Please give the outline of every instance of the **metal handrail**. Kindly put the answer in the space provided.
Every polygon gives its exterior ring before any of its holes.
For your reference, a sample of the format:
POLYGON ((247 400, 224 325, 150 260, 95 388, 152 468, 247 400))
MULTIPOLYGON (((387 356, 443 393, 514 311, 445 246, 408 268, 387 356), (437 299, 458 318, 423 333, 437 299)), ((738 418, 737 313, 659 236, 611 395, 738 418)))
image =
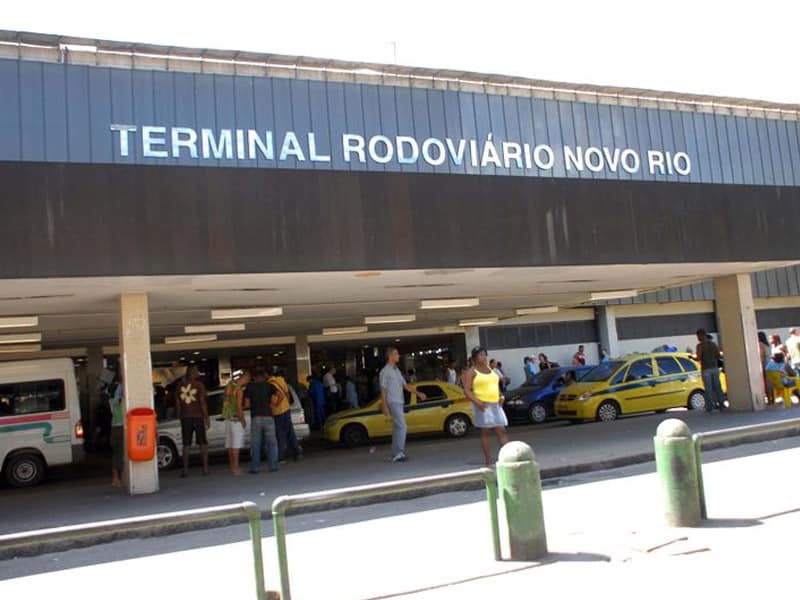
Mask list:
POLYGON ((393 494, 424 490, 430 494, 455 491, 462 485, 483 481, 485 485, 490 514, 493 548, 495 560, 501 560, 500 536, 497 509, 497 489, 495 472, 487 467, 468 471, 345 488, 313 493, 280 496, 273 502, 272 511, 277 552, 282 600, 291 600, 291 596, 286 545, 286 513, 292 510, 303 508, 313 508, 317 510, 324 510, 329 507, 340 506, 342 502, 369 498, 384 498, 384 502, 392 499, 393 494))
POLYGON ((161 532, 169 532, 177 526, 203 522, 208 524, 215 523, 220 526, 229 524, 232 519, 246 517, 248 522, 253 556, 253 562, 257 600, 265 600, 266 597, 261 540, 261 512, 256 504, 250 501, 237 504, 113 520, 25 532, 8 534, 0 536, 0 560, 24 556, 30 556, 53 551, 87 546, 115 541, 132 532, 155 534, 161 532))
POLYGON ((702 469, 702 445, 712 443, 734 445, 745 443, 751 437, 764 434, 785 433, 800 435, 800 417, 778 421, 695 433, 692 437, 694 448, 699 488, 701 515, 702 519, 707 519, 707 509, 702 469))

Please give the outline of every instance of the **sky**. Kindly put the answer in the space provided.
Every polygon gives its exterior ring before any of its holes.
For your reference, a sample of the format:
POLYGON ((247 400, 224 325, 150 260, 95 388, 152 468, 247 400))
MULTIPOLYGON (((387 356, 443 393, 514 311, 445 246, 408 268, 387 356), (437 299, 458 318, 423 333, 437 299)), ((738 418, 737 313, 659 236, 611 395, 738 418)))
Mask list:
POLYGON ((511 75, 556 81, 663 90, 800 104, 800 56, 797 30, 800 19, 800 2, 789 0, 727 0, 558 0, 542 1, 405 0, 401 2, 313 0, 291 1, 129 0, 125 2, 87 0, 6 2, 0 13, 0 29, 30 31, 144 43, 276 53, 511 75))

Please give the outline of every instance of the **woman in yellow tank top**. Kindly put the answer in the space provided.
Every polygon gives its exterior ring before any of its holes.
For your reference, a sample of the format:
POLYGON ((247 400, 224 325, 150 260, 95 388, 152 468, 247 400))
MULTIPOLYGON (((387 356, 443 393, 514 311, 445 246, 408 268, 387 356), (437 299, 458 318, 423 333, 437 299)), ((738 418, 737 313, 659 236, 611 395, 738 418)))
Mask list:
POLYGON ((505 429, 508 423, 502 405, 503 399, 500 392, 500 382, 499 377, 489 366, 487 362, 487 352, 485 348, 475 347, 471 353, 473 367, 463 377, 464 390, 468 399, 473 403, 474 421, 475 426, 481 430, 481 443, 486 465, 491 467, 494 463, 491 451, 489 435, 490 430, 494 430, 501 447, 508 442, 505 429))

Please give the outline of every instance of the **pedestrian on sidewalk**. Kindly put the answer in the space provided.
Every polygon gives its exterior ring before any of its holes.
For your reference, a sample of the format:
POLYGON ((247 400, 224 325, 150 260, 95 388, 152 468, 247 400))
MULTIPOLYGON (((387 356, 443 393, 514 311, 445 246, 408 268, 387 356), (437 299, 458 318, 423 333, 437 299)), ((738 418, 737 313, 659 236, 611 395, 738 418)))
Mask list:
POLYGON ((251 414, 251 460, 250 473, 255 474, 260 473, 263 448, 266 445, 268 463, 270 472, 279 471, 278 446, 275 423, 272 413, 271 400, 276 391, 275 387, 266 381, 266 374, 263 367, 257 367, 253 375, 253 381, 246 387, 245 392, 246 403, 250 406, 251 414))
POLYGON ((446 370, 446 380, 448 384, 455 385, 458 378, 458 374, 456 368, 456 361, 451 359, 448 363, 448 366, 446 370))
POLYGON ((788 351, 788 355, 784 357, 786 361, 795 371, 800 370, 800 330, 794 327, 789 330, 790 335, 786 340, 785 345, 788 351))
MULTIPOLYGON (((384 416, 392 420, 392 444, 390 461, 395 462, 405 462, 407 458, 405 447, 407 429, 404 408, 405 403, 403 391, 414 392, 414 388, 407 383, 397 365, 400 358, 398 349, 390 346, 386 352, 386 365, 381 369, 379 377, 381 390, 381 408, 384 416)), ((417 392, 418 401, 423 401, 427 398, 423 392, 417 392)))
POLYGON ((117 380, 115 389, 112 396, 109 400, 109 406, 112 414, 110 436, 110 444, 112 452, 112 458, 111 462, 112 470, 112 481, 111 485, 114 487, 122 487, 121 475, 123 470, 124 460, 124 417, 123 394, 123 384, 121 380, 117 380))
POLYGON ((489 435, 490 430, 494 431, 501 447, 508 442, 505 428, 508 424, 505 414, 502 408, 503 397, 500 393, 499 382, 499 376, 487 365, 487 350, 482 347, 474 347, 471 353, 473 368, 465 375, 464 390, 469 400, 473 403, 474 420, 475 426, 481 430, 481 444, 486 465, 491 467, 494 463, 491 451, 489 435))
POLYGON ((244 410, 244 389, 250 382, 250 371, 244 371, 228 382, 224 390, 224 397, 222 411, 222 416, 225 421, 225 446, 228 452, 229 466, 233 475, 237 476, 241 474, 240 465, 240 451, 244 444, 245 431, 247 426, 244 410))
POLYGON ((209 475, 207 430, 211 427, 207 406, 207 392, 205 386, 199 379, 199 370, 194 366, 189 366, 183 379, 179 384, 177 389, 178 395, 176 405, 176 413, 181 423, 183 452, 182 453, 182 470, 181 477, 187 477, 190 458, 189 454, 193 438, 200 447, 202 470, 203 475, 209 475))
POLYGON ((579 345, 577 351, 573 356, 572 361, 572 366, 586 366, 586 357, 585 352, 584 345, 579 345))
POLYGON ((317 431, 323 429, 326 417, 325 405, 326 400, 324 387, 318 375, 315 373, 307 377, 308 385, 308 391, 313 409, 313 419, 314 427, 317 431))
POLYGON ((768 406, 772 402, 774 402, 774 395, 769 381, 766 375, 766 366, 771 358, 769 341, 768 340, 765 331, 759 331, 758 335, 760 354, 760 359, 762 371, 762 375, 766 397, 765 402, 768 406))
POLYGON ((279 459, 284 460, 290 451, 293 458, 296 461, 303 459, 303 452, 298 442, 291 418, 290 392, 282 370, 278 370, 268 381, 277 391, 271 398, 271 405, 276 431, 279 459))
POLYGON ((724 400, 720 379, 720 366, 721 354, 718 346, 702 328, 696 331, 698 342, 696 352, 697 359, 700 363, 706 401, 706 411, 710 412, 715 408, 724 411, 724 400))

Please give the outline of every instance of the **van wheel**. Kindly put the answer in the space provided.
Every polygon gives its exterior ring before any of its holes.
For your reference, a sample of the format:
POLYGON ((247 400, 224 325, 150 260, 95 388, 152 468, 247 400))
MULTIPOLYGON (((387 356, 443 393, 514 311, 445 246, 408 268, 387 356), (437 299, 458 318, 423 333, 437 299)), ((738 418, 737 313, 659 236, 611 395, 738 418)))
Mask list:
POLYGON ((618 418, 620 411, 618 404, 614 401, 608 400, 601 403, 597 410, 596 420, 606 422, 613 421, 618 418))
POLYGON ((157 464, 159 470, 168 470, 173 468, 177 465, 178 459, 178 451, 173 441, 165 437, 161 437, 158 439, 157 452, 157 464))
POLYGON ((38 484, 44 476, 45 466, 43 459, 39 455, 32 453, 21 453, 12 456, 7 460, 5 470, 6 479, 11 486, 20 488, 33 486, 38 484))
POLYGON ((341 432, 340 437, 341 442, 348 448, 354 448, 365 444, 369 439, 367 431, 361 424, 349 424, 344 427, 341 432))

